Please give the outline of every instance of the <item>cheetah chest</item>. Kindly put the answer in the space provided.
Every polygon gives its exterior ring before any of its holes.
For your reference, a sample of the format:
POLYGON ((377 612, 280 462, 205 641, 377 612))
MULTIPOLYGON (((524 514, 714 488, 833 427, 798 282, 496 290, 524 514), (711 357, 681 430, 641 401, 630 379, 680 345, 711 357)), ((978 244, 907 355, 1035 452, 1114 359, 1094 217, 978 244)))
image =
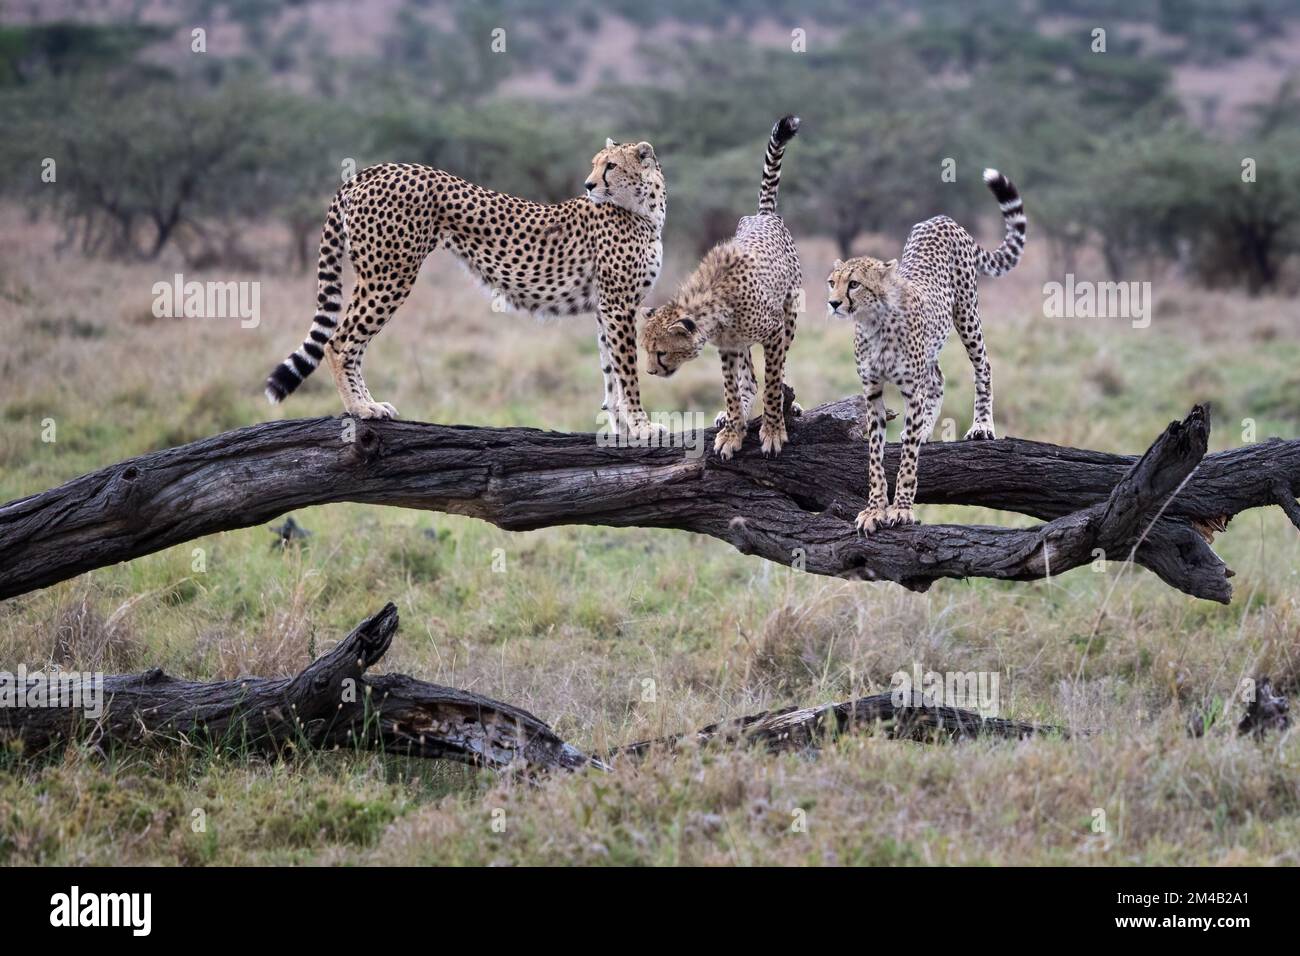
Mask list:
POLYGON ((916 341, 900 323, 876 319, 869 319, 856 322, 855 351, 860 370, 869 370, 890 383, 900 384, 910 379, 925 362, 916 341))

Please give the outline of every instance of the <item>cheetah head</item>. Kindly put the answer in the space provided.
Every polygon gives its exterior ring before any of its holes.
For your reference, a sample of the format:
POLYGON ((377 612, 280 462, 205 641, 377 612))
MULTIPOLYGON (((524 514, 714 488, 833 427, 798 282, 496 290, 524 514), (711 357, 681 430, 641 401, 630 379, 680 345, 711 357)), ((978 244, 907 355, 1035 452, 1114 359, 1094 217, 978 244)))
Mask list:
POLYGON ((838 317, 852 317, 860 310, 874 311, 885 305, 888 288, 895 276, 896 259, 883 261, 869 257, 857 257, 846 261, 836 260, 827 281, 828 287, 828 313, 838 317))
POLYGON ((698 357, 706 342, 706 337, 696 321, 674 302, 654 309, 647 310, 640 335, 641 345, 647 356, 647 371, 652 375, 669 377, 676 372, 681 365, 698 357))
POLYGON ((652 217, 663 215, 666 195, 663 173, 652 146, 647 142, 632 144, 619 144, 607 139, 605 148, 595 155, 591 172, 584 184, 587 196, 594 204, 611 203, 642 215, 652 217))

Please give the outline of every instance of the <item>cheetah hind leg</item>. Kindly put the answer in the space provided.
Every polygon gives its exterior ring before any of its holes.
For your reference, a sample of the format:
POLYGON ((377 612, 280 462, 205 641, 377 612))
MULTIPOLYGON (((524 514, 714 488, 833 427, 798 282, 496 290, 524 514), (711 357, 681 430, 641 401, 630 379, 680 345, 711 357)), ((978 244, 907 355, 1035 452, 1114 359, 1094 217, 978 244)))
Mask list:
POLYGON ((348 364, 352 359, 336 350, 331 343, 325 349, 325 356, 345 408, 345 414, 362 419, 391 419, 399 417, 398 411, 392 404, 385 402, 376 402, 361 378, 358 359, 353 367, 348 364))
POLYGON ((373 290, 373 284, 359 279, 354 287, 344 321, 326 346, 325 351, 336 385, 348 414, 361 419, 389 419, 398 417, 397 409, 391 403, 375 401, 364 381, 361 370, 365 352, 372 338, 394 313, 409 294, 412 277, 390 293, 386 303, 373 290))
POLYGON ((974 372, 975 397, 972 426, 965 435, 966 440, 995 440, 992 409, 991 371, 979 318, 977 292, 972 290, 968 301, 959 302, 954 311, 954 324, 966 350, 974 372))

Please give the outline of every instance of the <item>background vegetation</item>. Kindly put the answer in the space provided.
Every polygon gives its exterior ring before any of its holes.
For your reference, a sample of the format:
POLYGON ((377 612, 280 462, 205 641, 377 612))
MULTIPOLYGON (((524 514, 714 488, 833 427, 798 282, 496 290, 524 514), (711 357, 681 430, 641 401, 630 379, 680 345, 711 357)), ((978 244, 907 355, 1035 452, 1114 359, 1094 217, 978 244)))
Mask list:
MULTIPOLYGON (((538 200, 573 196, 604 138, 653 141, 669 181, 668 270, 651 298, 662 301, 705 247, 752 207, 763 137, 777 115, 800 112, 805 130, 788 154, 781 206, 800 240, 809 302, 789 371, 806 407, 856 390, 848 328, 821 317, 822 277, 844 250, 895 255, 911 223, 943 211, 992 239, 998 221, 977 172, 994 164, 1018 180, 1030 215, 1029 251, 1017 271, 980 287, 1002 434, 1135 453, 1196 400, 1214 403, 1216 449, 1300 428, 1300 317, 1296 314, 1300 4, 1291 0, 1061 3, 716 0, 442 3, 247 0, 150 5, 44 0, 7 6, 0 41, 0 502, 32 493, 120 459, 267 418, 338 413, 331 383, 313 377, 281 413, 261 400, 262 377, 305 332, 316 283, 311 267, 322 213, 348 161, 417 160, 538 200), (1045 318, 1042 285, 1067 273, 1152 282, 1153 322, 1045 318), (188 279, 260 282, 262 323, 154 318, 152 286, 179 271, 188 279), (207 53, 191 52, 194 28, 205 28, 207 53), (1107 52, 1091 52, 1096 27, 1106 29, 1107 52)), ((1231 733, 1240 678, 1266 674, 1293 697, 1300 689, 1300 542, 1277 509, 1243 514, 1215 544, 1237 575, 1233 606, 1197 603, 1114 561, 1043 584, 942 583, 927 594, 809 577, 679 532, 572 528, 511 535, 465 518, 340 504, 294 514, 313 536, 285 552, 263 528, 218 535, 0 604, 0 663, 125 671, 157 665, 195 679, 292 673, 387 599, 398 601, 404 624, 386 666, 524 705, 579 746, 596 749, 766 708, 877 692, 910 667, 999 673, 1004 714, 1099 731, 1088 738, 932 748, 855 737, 814 760, 716 752, 528 786, 448 767, 343 753, 274 761, 213 753, 0 755, 0 863, 1300 863, 1300 747, 1295 736, 1258 745, 1231 733), (1184 734, 1189 717, 1223 714, 1202 739, 1184 734)), ((369 351, 373 392, 415 419, 592 431, 601 387, 590 320, 546 324, 496 312, 453 262, 433 256, 403 311, 369 351)), ((720 393, 715 363, 703 360, 670 381, 646 383, 647 408, 714 414, 720 393)), ((972 398, 970 366, 950 344, 945 414, 964 433, 972 398)), ((1019 516, 928 506, 922 521, 1023 522, 1019 516)))
POLYGON ((1300 5, 1291 0, 1252 3, 1238 16, 1216 3, 1166 0, 1088 13, 1070 3, 933 2, 921 5, 822 3, 575 4, 560 11, 526 0, 432 6, 407 2, 375 10, 368 48, 340 58, 309 13, 335 4, 196 0, 167 22, 41 23, 6 26, 0 34, 0 85, 9 133, 0 154, 7 192, 60 210, 72 242, 99 254, 155 256, 176 241, 190 258, 251 260, 232 224, 273 217, 289 229, 293 260, 298 262, 347 159, 359 165, 395 158, 441 166, 494 187, 554 201, 573 195, 581 173, 576 144, 599 145, 605 135, 653 140, 673 183, 670 239, 702 250, 729 231, 753 192, 754 143, 780 111, 801 112, 807 143, 792 161, 790 217, 799 230, 829 233, 844 254, 864 231, 898 234, 939 208, 967 221, 986 205, 984 197, 939 176, 945 158, 961 173, 996 164, 1033 193, 1036 229, 1064 258, 1083 241, 1100 242, 1107 272, 1116 279, 1170 264, 1205 285, 1240 285, 1252 292, 1292 284, 1300 233, 1300 88, 1293 79, 1276 85, 1270 98, 1221 118, 1222 95, 1189 101, 1174 89, 1175 70, 1241 58, 1285 28, 1300 5), (64 187, 41 196, 31 179, 46 155, 64 160, 64 187), (616 32, 628 55, 589 69, 616 32), (194 26, 208 31, 206 53, 192 53, 194 26), (1242 162, 1254 161, 1255 181, 1242 183, 1242 162), (758 42, 745 28, 755 18, 765 25, 758 42), (1104 53, 1095 50, 1097 27, 1106 30, 1104 53))

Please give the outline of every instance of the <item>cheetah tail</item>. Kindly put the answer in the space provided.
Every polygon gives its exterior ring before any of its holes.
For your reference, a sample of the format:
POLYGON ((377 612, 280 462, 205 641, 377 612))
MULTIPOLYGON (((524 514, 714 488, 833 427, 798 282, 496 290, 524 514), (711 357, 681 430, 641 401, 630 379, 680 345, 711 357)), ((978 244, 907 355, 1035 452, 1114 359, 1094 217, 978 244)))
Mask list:
POLYGON ((303 380, 315 370, 324 356, 324 347, 334 333, 342 306, 341 273, 344 256, 344 224, 338 195, 331 204, 322 232, 318 263, 318 308, 307 338, 300 347, 273 369, 266 382, 265 393, 270 403, 276 404, 282 401, 300 385, 303 380))
POLYGON ((1021 257, 1025 243, 1027 221, 1020 196, 1014 184, 996 169, 985 169, 983 175, 984 180, 997 200, 1003 216, 1005 231, 1003 240, 999 247, 993 251, 977 250, 977 267, 984 275, 999 276, 1015 268, 1021 257))
POLYGON ((777 209, 777 196, 780 180, 782 159, 786 144, 795 136, 799 129, 800 121, 796 115, 786 115, 774 125, 766 150, 763 171, 759 194, 758 214, 775 214, 777 209))

